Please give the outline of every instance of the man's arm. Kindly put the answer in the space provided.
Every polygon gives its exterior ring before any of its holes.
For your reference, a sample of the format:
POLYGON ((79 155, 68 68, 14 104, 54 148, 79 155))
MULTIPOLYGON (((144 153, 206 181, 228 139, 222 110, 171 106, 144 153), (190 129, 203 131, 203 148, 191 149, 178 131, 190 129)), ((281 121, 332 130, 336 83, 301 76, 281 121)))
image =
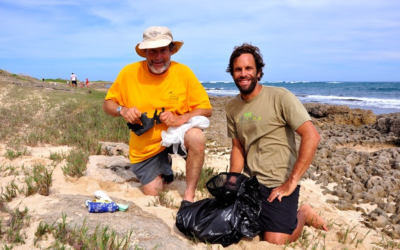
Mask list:
POLYGON ((135 107, 130 108, 126 107, 122 107, 122 108, 119 114, 118 115, 117 108, 119 105, 118 103, 114 101, 109 99, 110 100, 105 100, 103 103, 103 110, 108 114, 114 117, 122 116, 126 121, 132 123, 132 124, 136 123, 140 123, 141 112, 135 107))
POLYGON ((290 195, 295 189, 299 181, 309 167, 312 161, 316 151, 318 145, 320 140, 320 136, 318 132, 311 121, 307 121, 299 127, 295 132, 301 136, 301 141, 300 145, 297 159, 290 175, 286 182, 272 191, 268 199, 271 203, 277 197, 280 202, 282 197, 290 195))
POLYGON ((212 114, 212 109, 195 109, 190 112, 177 116, 172 113, 168 111, 162 112, 160 116, 160 121, 168 126, 173 126, 175 127, 180 126, 188 122, 192 117, 197 116, 201 116, 210 117, 212 114))
POLYGON ((233 139, 232 140, 232 147, 230 159, 230 171, 228 172, 232 172, 241 173, 244 168, 245 160, 244 149, 239 139, 235 138, 233 139))
POLYGON ((114 117, 118 117, 119 115, 117 111, 117 106, 118 108, 119 104, 112 100, 104 100, 103 105, 103 110, 108 114, 114 117))

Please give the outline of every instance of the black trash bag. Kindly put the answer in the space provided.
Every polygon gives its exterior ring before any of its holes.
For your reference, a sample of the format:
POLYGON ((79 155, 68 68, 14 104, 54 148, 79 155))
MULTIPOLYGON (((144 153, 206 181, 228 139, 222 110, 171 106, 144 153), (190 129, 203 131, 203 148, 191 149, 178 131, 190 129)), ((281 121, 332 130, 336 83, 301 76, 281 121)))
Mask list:
POLYGON ((261 201, 259 197, 259 184, 256 177, 249 178, 241 174, 235 173, 221 173, 207 181, 207 187, 212 195, 216 195, 215 198, 210 198, 202 200, 186 205, 182 205, 177 213, 176 222, 177 228, 188 237, 194 237, 201 241, 211 243, 220 244, 225 247, 238 242, 243 236, 250 237, 254 237, 260 233, 260 229, 258 217, 261 210, 261 201))
POLYGON ((154 119, 152 118, 148 118, 147 116, 147 112, 146 112, 142 114, 140 118, 142 125, 135 123, 136 124, 128 123, 127 122, 128 127, 137 135, 140 136, 151 128, 154 127, 154 119))

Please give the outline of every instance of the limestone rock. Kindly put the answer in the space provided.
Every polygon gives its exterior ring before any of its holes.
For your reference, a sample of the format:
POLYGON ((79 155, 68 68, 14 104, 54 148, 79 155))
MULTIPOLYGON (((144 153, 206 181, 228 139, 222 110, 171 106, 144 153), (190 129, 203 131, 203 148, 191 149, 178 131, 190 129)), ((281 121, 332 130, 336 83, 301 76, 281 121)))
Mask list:
POLYGON ((112 181, 118 183, 122 183, 132 181, 139 182, 135 174, 131 171, 130 166, 130 161, 123 156, 109 156, 95 155, 89 157, 89 161, 87 164, 86 176, 93 177, 100 180, 105 181, 112 181))

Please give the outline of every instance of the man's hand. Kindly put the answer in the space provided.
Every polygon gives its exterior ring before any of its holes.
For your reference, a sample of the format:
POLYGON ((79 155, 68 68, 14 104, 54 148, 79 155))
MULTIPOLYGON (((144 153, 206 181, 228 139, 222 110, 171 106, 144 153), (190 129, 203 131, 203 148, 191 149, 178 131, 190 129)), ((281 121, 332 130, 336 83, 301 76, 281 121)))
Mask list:
POLYGON ((135 107, 129 108, 125 107, 124 106, 120 112, 121 116, 128 122, 134 124, 136 123, 141 124, 140 118, 141 116, 141 112, 135 107))
POLYGON ((169 127, 169 126, 173 126, 175 127, 180 126, 184 123, 180 118, 180 116, 177 116, 173 114, 173 113, 169 111, 165 111, 160 114, 160 121, 169 127))
POLYGON ((297 186, 300 179, 310 166, 320 140, 320 136, 318 132, 311 121, 307 121, 300 126, 295 132, 301 136, 301 141, 298 153, 298 157, 290 174, 286 182, 272 191, 268 199, 269 202, 272 202, 276 197, 281 202, 282 197, 291 195, 290 194, 294 191, 297 186))
POLYGON ((281 200, 283 197, 291 195, 292 193, 296 188, 298 184, 297 182, 291 182, 288 180, 280 186, 279 186, 272 190, 269 197, 268 196, 268 201, 271 202, 276 198, 281 202, 281 200))

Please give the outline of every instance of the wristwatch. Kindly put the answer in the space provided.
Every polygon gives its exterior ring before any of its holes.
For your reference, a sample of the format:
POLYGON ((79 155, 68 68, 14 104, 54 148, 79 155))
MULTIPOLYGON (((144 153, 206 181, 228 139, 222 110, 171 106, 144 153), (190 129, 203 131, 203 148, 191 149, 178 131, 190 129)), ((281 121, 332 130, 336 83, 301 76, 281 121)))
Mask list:
POLYGON ((117 108, 117 112, 119 115, 120 116, 122 115, 120 113, 123 107, 124 106, 118 106, 117 108))

